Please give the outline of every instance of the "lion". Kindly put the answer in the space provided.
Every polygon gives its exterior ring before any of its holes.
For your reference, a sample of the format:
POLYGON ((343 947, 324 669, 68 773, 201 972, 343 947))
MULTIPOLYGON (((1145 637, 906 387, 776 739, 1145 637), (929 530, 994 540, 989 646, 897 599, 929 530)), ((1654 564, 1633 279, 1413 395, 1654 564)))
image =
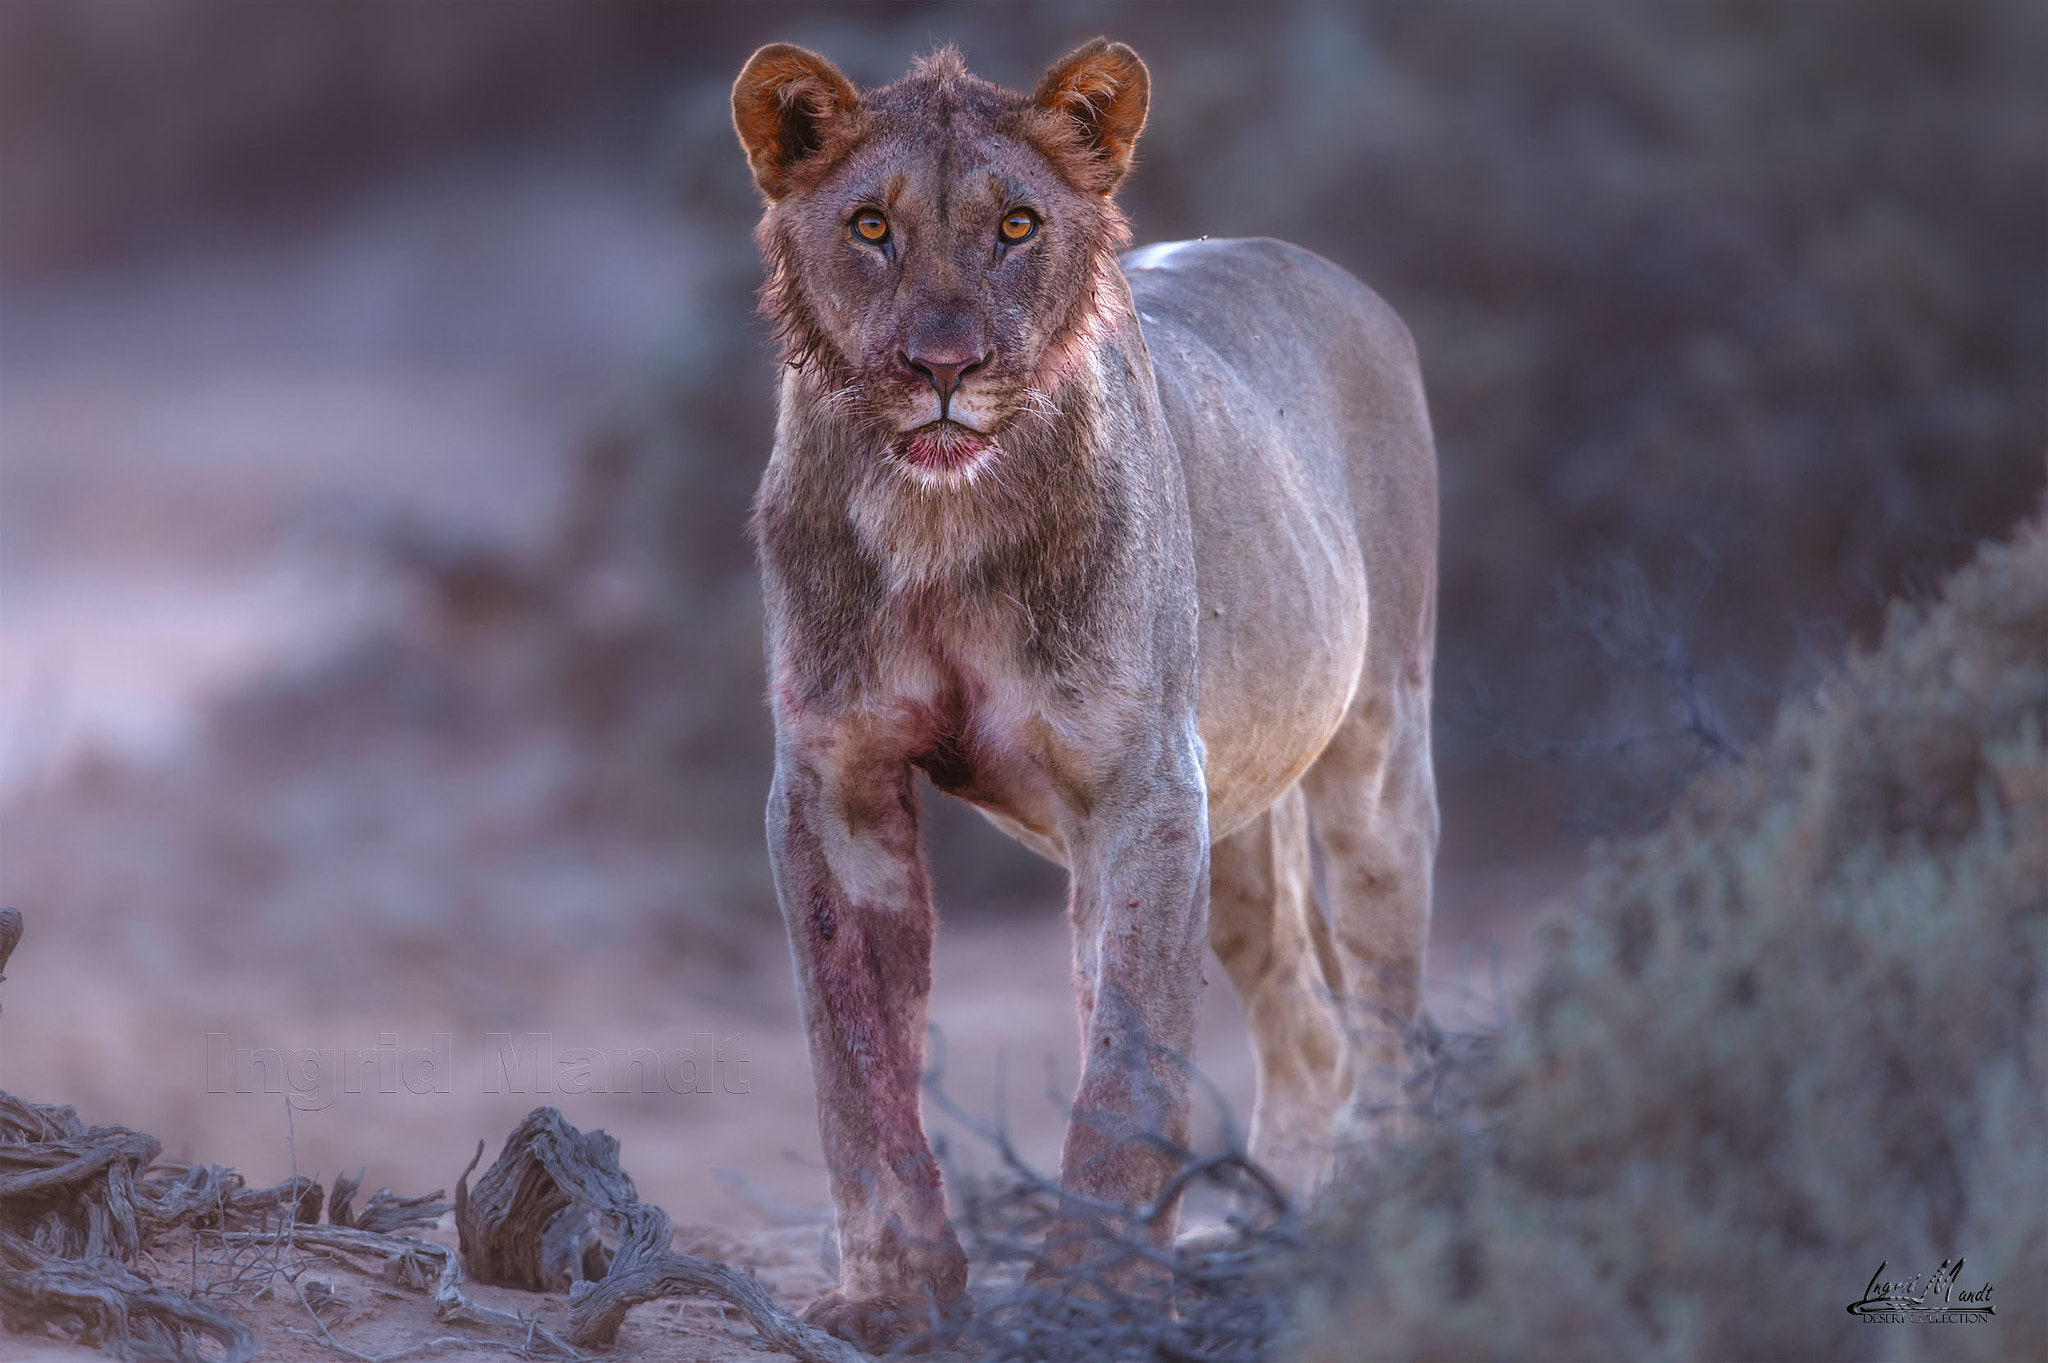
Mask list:
POLYGON ((784 345, 775 438, 751 521, 763 576, 776 756, 767 820, 773 874, 798 976, 839 1238, 839 1280, 808 1318, 874 1348, 920 1328, 964 1294, 968 1269, 921 1120, 919 1091, 936 920, 920 843, 915 772, 1066 868, 1083 1061, 1060 1169, 1070 1212, 1046 1241, 1039 1270, 1049 1274, 1128 1234, 1169 1245, 1178 1201, 1166 1191, 1189 1143, 1189 1071, 1205 947, 1213 950, 1248 1009, 1258 1076, 1250 1151, 1304 1195, 1329 1174, 1333 1152, 1384 1127, 1403 1038, 1418 1016, 1439 822, 1430 747, 1437 519, 1434 445, 1415 348, 1394 310, 1341 268, 1272 239, 1175 242, 1134 251, 1115 199, 1148 113, 1149 73, 1130 47, 1098 38, 1054 64, 1027 96, 980 79, 947 47, 889 86, 860 92, 825 58, 784 43, 754 53, 733 87, 734 124, 762 197, 763 308, 784 345), (1311 838, 1322 853, 1327 917, 1312 886, 1311 838))

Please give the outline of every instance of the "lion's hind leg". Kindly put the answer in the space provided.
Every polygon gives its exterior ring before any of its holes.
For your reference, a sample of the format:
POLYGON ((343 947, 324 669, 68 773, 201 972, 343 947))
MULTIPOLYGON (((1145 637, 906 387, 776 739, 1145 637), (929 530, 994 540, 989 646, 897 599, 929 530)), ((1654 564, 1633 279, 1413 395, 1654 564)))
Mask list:
POLYGON ((1334 1132, 1341 1146, 1361 1144, 1368 1149, 1407 1128, 1410 1108, 1403 1084, 1411 1069, 1419 1027, 1439 820, 1430 744, 1428 681, 1374 685, 1369 677, 1335 737, 1301 781, 1321 853, 1348 1048, 1350 1091, 1334 1132))
POLYGON ((1256 1091, 1249 1152, 1300 1199, 1327 1179, 1332 1152, 1328 1133, 1350 1093, 1344 1029, 1326 973, 1321 915, 1313 898, 1307 806, 1298 785, 1250 824, 1211 846, 1210 943, 1248 1013, 1255 1059, 1256 1091))

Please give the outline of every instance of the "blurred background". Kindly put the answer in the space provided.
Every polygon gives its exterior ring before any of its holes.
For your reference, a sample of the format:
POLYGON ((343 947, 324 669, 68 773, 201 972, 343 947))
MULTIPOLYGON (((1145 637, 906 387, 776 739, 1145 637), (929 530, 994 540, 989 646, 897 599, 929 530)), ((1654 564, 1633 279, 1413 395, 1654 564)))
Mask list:
MULTIPOLYGON (((2048 450, 2048 8, 2010 3, 1165 5, 244 3, 9 0, 0 5, 0 896, 30 923, 1 1000, 0 1088, 159 1134, 171 1155, 237 1164, 258 1179, 358 1168, 408 1193, 451 1184, 469 1150, 542 1100, 618 1133, 643 1192, 685 1221, 795 1218, 824 1203, 808 1077, 760 829, 769 769, 757 586, 742 523, 769 444, 774 356, 753 308, 755 196, 728 120, 730 79, 760 42, 801 41, 871 86, 948 40, 984 75, 1016 87, 1098 31, 1134 44, 1153 70, 1153 111, 1124 200, 1140 239, 1271 234, 1320 250, 1389 297, 1417 335, 1437 428, 1445 497, 1437 737, 1445 824, 1431 998, 1447 1020, 1500 1006, 1526 960, 1530 922, 1577 871, 1587 840, 1650 827, 1688 774, 1752 744, 1779 697, 1813 681, 1909 597, 2035 506, 2048 450), (567 1048, 718 1047, 731 1067, 712 1093, 490 1092, 491 1035, 567 1048), (346 1092, 346 1051, 433 1046, 448 1036, 448 1092, 346 1092), (250 1071, 209 1069, 208 1037, 220 1051, 304 1051, 296 1112, 250 1071)), ((943 917, 935 1012, 956 1097, 987 1112, 1001 1080, 1027 1150, 1051 1162, 1074 1050, 1059 874, 926 793, 943 917)), ((1197 1059, 1248 1114, 1249 1062, 1219 976, 1197 1059)))

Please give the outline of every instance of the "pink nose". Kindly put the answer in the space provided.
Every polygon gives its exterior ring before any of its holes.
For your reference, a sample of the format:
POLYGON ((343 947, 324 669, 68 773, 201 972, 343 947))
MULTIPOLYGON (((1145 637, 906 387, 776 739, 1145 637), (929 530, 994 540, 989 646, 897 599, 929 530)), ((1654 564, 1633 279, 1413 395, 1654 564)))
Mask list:
POLYGON ((957 390, 962 379, 969 373, 982 366, 987 360, 986 354, 970 355, 939 353, 909 353, 902 357, 909 368, 924 375, 943 402, 957 390))

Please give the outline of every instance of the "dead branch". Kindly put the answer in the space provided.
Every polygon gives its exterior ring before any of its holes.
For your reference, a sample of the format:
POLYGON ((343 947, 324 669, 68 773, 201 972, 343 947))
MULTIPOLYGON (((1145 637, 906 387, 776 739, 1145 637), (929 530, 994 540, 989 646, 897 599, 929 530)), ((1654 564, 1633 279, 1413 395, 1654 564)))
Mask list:
POLYGON ((153 1137, 119 1127, 86 1127, 70 1107, 37 1105, 0 1092, 0 1273, 0 1316, 11 1331, 52 1331, 124 1357, 200 1361, 200 1339, 211 1339, 236 1363, 254 1355, 254 1337, 242 1323, 171 1289, 148 1283, 129 1268, 144 1243, 144 1228, 159 1223, 160 1201, 143 1179, 161 1147, 153 1137))
POLYGON ((226 1359, 241 1363, 255 1356, 255 1337, 245 1325, 174 1290, 149 1283, 119 1263, 106 1258, 72 1259, 50 1254, 14 1232, 0 1226, 0 1315, 13 1332, 49 1329, 78 1342, 102 1348, 123 1359, 161 1359, 173 1363, 208 1363, 197 1341, 212 1339, 226 1359))
POLYGON ((479 1280, 542 1290, 567 1282, 573 1343, 609 1347, 631 1306, 664 1297, 709 1295, 739 1308, 768 1345, 807 1363, 860 1363, 865 1353, 784 1311, 754 1279, 724 1263, 671 1250, 672 1224, 665 1210, 640 1202, 634 1185, 618 1162, 618 1142, 602 1130, 580 1133, 553 1108, 538 1108, 518 1125, 472 1195, 466 1170, 456 1189, 456 1214, 464 1261, 479 1280), (585 1230, 602 1224, 618 1247, 606 1260, 594 1260, 586 1240, 581 1253, 568 1252, 585 1230))
POLYGON ((331 1225, 377 1232, 393 1232, 416 1226, 427 1227, 436 1224, 442 1215, 451 1209, 451 1205, 437 1200, 446 1195, 442 1188, 418 1197, 399 1197, 387 1188, 378 1190, 360 1213, 352 1212, 351 1201, 361 1185, 361 1174, 353 1178, 339 1174, 329 1195, 327 1220, 331 1225))
MULTIPOLYGON (((467 1170, 458 1181, 455 1206, 462 1256, 472 1277, 479 1282, 537 1292, 568 1289, 573 1282, 604 1274, 610 1258, 599 1239, 591 1216, 605 1203, 577 1200, 572 1172, 604 1159, 604 1144, 612 1146, 612 1169, 616 1172, 616 1143, 600 1131, 585 1137, 567 1124, 553 1108, 531 1112, 511 1133, 499 1157, 470 1190, 467 1170)), ((635 1198, 630 1180, 617 1171, 624 1197, 635 1198)))
MULTIPOLYGON (((532 1319, 480 1305, 463 1292, 462 1258, 445 1246, 413 1237, 335 1225, 293 1226, 288 1239, 298 1248, 330 1251, 340 1265, 398 1286, 424 1289, 431 1275, 437 1320, 445 1324, 463 1324, 514 1329, 544 1343, 562 1357, 581 1360, 586 1356, 532 1319), (374 1261, 376 1268, 367 1267, 361 1260, 374 1261)), ((273 1246, 287 1242, 286 1232, 227 1232, 220 1237, 227 1244, 273 1246)))
POLYGON ((572 1338, 589 1344, 610 1344, 631 1305, 670 1296, 712 1295, 739 1308, 767 1344, 806 1363, 856 1363, 867 1356, 854 1346, 808 1324, 778 1306, 755 1279, 719 1261, 669 1250, 672 1228, 668 1215, 659 1208, 637 1204, 611 1211, 606 1220, 620 1238, 620 1250, 610 1273, 601 1279, 575 1284, 570 1290, 572 1338))

